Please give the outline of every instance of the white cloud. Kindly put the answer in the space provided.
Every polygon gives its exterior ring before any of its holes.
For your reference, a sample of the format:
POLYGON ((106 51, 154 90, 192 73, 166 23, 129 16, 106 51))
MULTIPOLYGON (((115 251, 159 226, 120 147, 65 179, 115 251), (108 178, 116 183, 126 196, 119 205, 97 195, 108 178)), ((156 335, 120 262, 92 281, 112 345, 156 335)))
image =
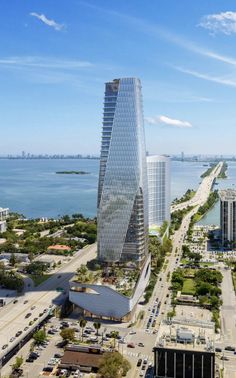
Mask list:
POLYGON ((199 25, 200 26, 204 28, 209 30, 213 34, 222 33, 228 35, 232 35, 230 34, 236 33, 236 12, 228 11, 217 14, 215 14, 207 15, 203 16, 199 25))
POLYGON ((146 116, 145 120, 148 124, 153 125, 157 125, 161 124, 168 125, 173 127, 182 128, 191 128, 192 126, 192 124, 191 123, 187 121, 183 121, 175 119, 162 115, 159 116, 147 117, 146 116))
POLYGON ((18 57, 14 57, 0 58, 0 65, 10 67, 24 67, 41 68, 54 69, 71 70, 75 70, 83 68, 88 68, 93 66, 93 64, 87 61, 77 60, 66 60, 54 58, 47 58, 30 56, 18 57))
MULTIPOLYGON (((236 59, 231 57, 225 56, 198 45, 182 36, 173 33, 166 29, 156 24, 153 24, 148 21, 147 20, 118 12, 100 7, 99 6, 86 3, 83 3, 83 5, 90 8, 110 15, 111 16, 123 21, 130 26, 132 25, 137 31, 149 35, 154 38, 163 39, 169 42, 186 50, 205 57, 209 58, 231 65, 236 66, 236 59)), ((235 14, 234 12, 224 12, 226 13, 235 14)))
POLYGON ((55 21, 51 19, 49 19, 43 14, 40 15, 40 14, 33 12, 31 12, 30 15, 37 18, 43 22, 45 24, 49 26, 54 28, 55 30, 59 31, 63 29, 64 27, 64 25, 62 24, 60 24, 55 21))
POLYGON ((229 86, 232 87, 236 87, 236 81, 226 77, 218 77, 212 76, 208 74, 202 73, 196 71, 174 66, 175 69, 179 71, 190 75, 201 79, 217 83, 223 85, 229 86))

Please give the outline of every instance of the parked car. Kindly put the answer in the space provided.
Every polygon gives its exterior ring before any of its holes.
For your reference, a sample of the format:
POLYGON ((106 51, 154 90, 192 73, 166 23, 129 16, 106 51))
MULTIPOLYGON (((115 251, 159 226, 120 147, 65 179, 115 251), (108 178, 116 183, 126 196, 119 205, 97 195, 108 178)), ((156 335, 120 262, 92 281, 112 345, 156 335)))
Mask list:
POLYGON ((142 360, 143 359, 139 358, 137 363, 137 367, 141 366, 142 362, 142 360))
POLYGON ((33 313, 27 313, 25 316, 25 318, 29 318, 32 314, 33 313))
POLYGON ((141 342, 139 342, 138 345, 140 347, 144 347, 144 344, 141 342))
POLYGON ((230 351, 235 351, 235 347, 230 346, 226 346, 225 349, 225 350, 230 351))
POLYGON ((135 347, 134 343, 131 342, 127 344, 127 347, 130 348, 135 348, 135 347))

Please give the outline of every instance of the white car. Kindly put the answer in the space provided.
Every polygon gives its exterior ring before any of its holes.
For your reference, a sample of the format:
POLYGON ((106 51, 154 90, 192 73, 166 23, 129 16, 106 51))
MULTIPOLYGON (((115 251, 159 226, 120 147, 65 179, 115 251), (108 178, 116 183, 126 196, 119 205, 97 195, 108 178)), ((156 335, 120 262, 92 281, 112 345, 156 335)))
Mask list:
POLYGON ((136 334, 136 331, 130 331, 129 334, 132 335, 136 334))

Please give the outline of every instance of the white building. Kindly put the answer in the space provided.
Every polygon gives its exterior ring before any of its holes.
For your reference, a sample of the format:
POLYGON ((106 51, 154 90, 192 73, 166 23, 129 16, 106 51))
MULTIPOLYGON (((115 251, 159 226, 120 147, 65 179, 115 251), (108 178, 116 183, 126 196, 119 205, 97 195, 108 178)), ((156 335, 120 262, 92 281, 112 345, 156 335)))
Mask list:
POLYGON ((6 220, 9 215, 9 208, 1 208, 0 206, 0 221, 2 221, 6 220))
POLYGON ((161 226, 164 221, 170 222, 170 159, 168 156, 158 155, 152 156, 147 156, 147 162, 148 184, 149 208, 149 227, 155 225, 161 226))
POLYGON ((7 224, 5 220, 4 221, 0 221, 0 233, 6 232, 7 228, 7 224))
POLYGON ((7 229, 7 225, 6 220, 9 215, 9 208, 4 208, 0 207, 0 233, 2 233, 6 231, 7 229))

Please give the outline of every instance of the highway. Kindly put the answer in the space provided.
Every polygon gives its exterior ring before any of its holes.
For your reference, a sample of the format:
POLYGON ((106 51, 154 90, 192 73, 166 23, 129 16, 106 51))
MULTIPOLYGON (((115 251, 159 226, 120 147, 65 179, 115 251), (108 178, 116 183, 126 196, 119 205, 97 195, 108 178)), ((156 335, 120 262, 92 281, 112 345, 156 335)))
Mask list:
POLYGON ((223 161, 217 164, 217 165, 211 173, 210 175, 202 179, 202 181, 197 190, 194 196, 194 197, 189 200, 176 205, 172 205, 171 208, 171 212, 178 211, 176 210, 181 210, 188 207, 188 206, 192 206, 201 205, 205 203, 208 197, 211 188, 215 180, 219 174, 223 165, 223 161))
POLYGON ((76 270, 79 266, 94 258, 95 259, 97 246, 94 244, 76 252, 70 262, 67 263, 46 281, 39 286, 19 297, 17 304, 12 302, 0 309, 0 359, 25 337, 29 332, 47 316, 51 306, 60 302, 63 298, 63 294, 56 291, 58 287, 65 289, 67 292, 69 287, 68 282, 73 277, 76 270), (16 336, 17 331, 23 331, 17 338, 16 336), (37 318, 30 327, 29 322, 37 318), (25 315, 30 313, 31 314, 27 319, 25 315), (3 349, 4 345, 8 346, 3 349), (43 315, 38 315, 43 313, 43 315))

